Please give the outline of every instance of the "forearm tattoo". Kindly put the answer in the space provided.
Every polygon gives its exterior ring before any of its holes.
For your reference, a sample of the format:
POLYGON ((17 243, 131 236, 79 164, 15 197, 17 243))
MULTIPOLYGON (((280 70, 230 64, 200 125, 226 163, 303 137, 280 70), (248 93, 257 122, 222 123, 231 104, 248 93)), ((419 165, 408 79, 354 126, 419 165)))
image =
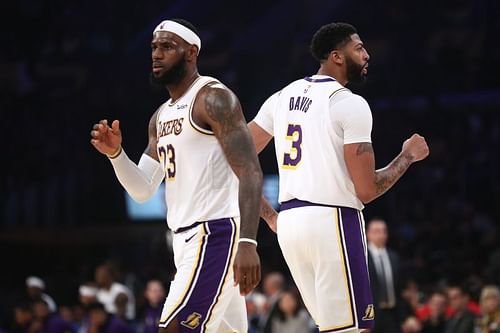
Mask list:
MULTIPOLYGON (((398 179, 403 175, 412 163, 412 159, 410 155, 403 153, 399 155, 384 168, 375 171, 374 184, 376 197, 377 197, 384 193, 395 184, 398 179)), ((371 143, 360 143, 355 153, 359 156, 366 153, 369 154, 374 154, 373 148, 371 143)))
POLYGON ((393 186, 398 179, 404 174, 412 163, 412 159, 410 155, 406 154, 400 154, 386 167, 380 170, 377 170, 375 177, 375 182, 376 192, 377 196, 382 194, 386 192, 389 188, 393 186))

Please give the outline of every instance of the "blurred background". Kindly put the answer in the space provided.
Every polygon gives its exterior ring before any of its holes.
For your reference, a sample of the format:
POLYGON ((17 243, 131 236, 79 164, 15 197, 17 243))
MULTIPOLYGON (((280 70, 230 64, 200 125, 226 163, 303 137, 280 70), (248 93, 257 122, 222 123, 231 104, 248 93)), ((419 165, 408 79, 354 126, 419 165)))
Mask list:
MULTIPOLYGON (((127 154, 137 162, 147 143, 147 125, 151 115, 168 97, 167 92, 154 90, 149 84, 150 62, 150 41, 154 27, 165 18, 186 18, 199 29, 203 43, 199 61, 200 74, 217 77, 238 94, 249 122, 267 97, 292 80, 316 73, 318 66, 307 49, 313 33, 324 23, 342 21, 355 25, 371 57, 368 83, 350 88, 368 100, 374 116, 373 142, 379 168, 385 166, 400 150, 402 142, 416 131, 426 137, 432 151, 427 161, 414 165, 392 190, 365 208, 365 218, 381 217, 388 223, 389 246, 400 255, 400 283, 414 287, 417 301, 424 305, 432 289, 454 283, 466 286, 471 299, 479 300, 482 286, 500 283, 499 203, 500 193, 500 43, 500 2, 496 0, 398 1, 390 0, 274 1, 123 1, 22 0, 1 4, 4 19, 0 20, 0 105, 4 143, 0 220, 0 328, 10 329, 12 310, 26 292, 25 279, 32 274, 43 278, 45 289, 59 305, 73 306, 79 302, 79 285, 93 279, 97 265, 111 261, 118 271, 116 278, 135 294, 139 307, 146 302, 142 293, 148 280, 159 279, 167 286, 174 271, 161 199, 144 209, 131 204, 115 177, 110 163, 89 144, 91 126, 100 119, 120 119, 127 154)), ((279 272, 287 285, 293 284, 273 233, 262 223, 258 237, 264 275, 279 272)), ((276 194, 276 170, 273 146, 261 153, 261 166, 266 176, 266 192, 272 199, 276 194)))

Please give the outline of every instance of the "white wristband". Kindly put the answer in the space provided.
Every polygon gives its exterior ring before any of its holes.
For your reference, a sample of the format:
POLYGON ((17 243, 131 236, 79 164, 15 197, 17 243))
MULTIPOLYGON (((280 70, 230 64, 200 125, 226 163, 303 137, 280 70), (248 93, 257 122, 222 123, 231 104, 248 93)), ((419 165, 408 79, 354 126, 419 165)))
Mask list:
POLYGON ((256 246, 258 245, 257 241, 253 239, 247 238, 240 238, 238 241, 238 243, 245 242, 253 244, 256 246))

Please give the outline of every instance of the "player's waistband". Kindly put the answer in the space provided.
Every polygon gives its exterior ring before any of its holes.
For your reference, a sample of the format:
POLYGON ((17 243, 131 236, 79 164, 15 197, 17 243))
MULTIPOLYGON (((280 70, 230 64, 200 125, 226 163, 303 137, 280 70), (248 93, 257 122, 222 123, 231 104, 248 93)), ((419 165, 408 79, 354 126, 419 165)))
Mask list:
POLYGON ((185 227, 181 227, 173 231, 174 234, 178 234, 189 230, 201 224, 206 223, 215 223, 220 222, 226 220, 226 221, 230 219, 231 218, 221 218, 219 219, 203 221, 198 221, 190 225, 185 227))
POLYGON ((341 206, 316 203, 311 202, 297 199, 291 199, 293 200, 286 201, 281 203, 280 207, 280 211, 283 211, 291 209, 296 208, 311 206, 316 206, 325 207, 336 208, 353 209, 355 208, 353 208, 341 206))

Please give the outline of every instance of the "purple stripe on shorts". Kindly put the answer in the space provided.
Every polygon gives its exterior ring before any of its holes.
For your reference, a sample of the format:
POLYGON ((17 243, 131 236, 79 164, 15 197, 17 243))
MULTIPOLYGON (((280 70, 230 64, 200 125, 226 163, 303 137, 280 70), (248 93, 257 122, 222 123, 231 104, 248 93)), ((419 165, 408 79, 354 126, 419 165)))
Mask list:
POLYGON ((340 208, 341 220, 344 240, 346 245, 347 255, 350 271, 352 283, 352 290, 356 305, 356 310, 358 321, 358 329, 368 329, 373 328, 374 323, 373 316, 373 300, 370 285, 366 257, 364 249, 364 241, 363 230, 361 230, 361 223, 357 210, 350 208, 340 208))
POLYGON ((236 235, 236 227, 230 218, 215 220, 206 222, 205 226, 208 231, 207 240, 205 255, 202 264, 201 270, 193 290, 187 303, 180 312, 176 316, 182 333, 190 333, 201 332, 203 327, 207 320, 214 304, 217 300, 228 271, 234 243, 236 235))

